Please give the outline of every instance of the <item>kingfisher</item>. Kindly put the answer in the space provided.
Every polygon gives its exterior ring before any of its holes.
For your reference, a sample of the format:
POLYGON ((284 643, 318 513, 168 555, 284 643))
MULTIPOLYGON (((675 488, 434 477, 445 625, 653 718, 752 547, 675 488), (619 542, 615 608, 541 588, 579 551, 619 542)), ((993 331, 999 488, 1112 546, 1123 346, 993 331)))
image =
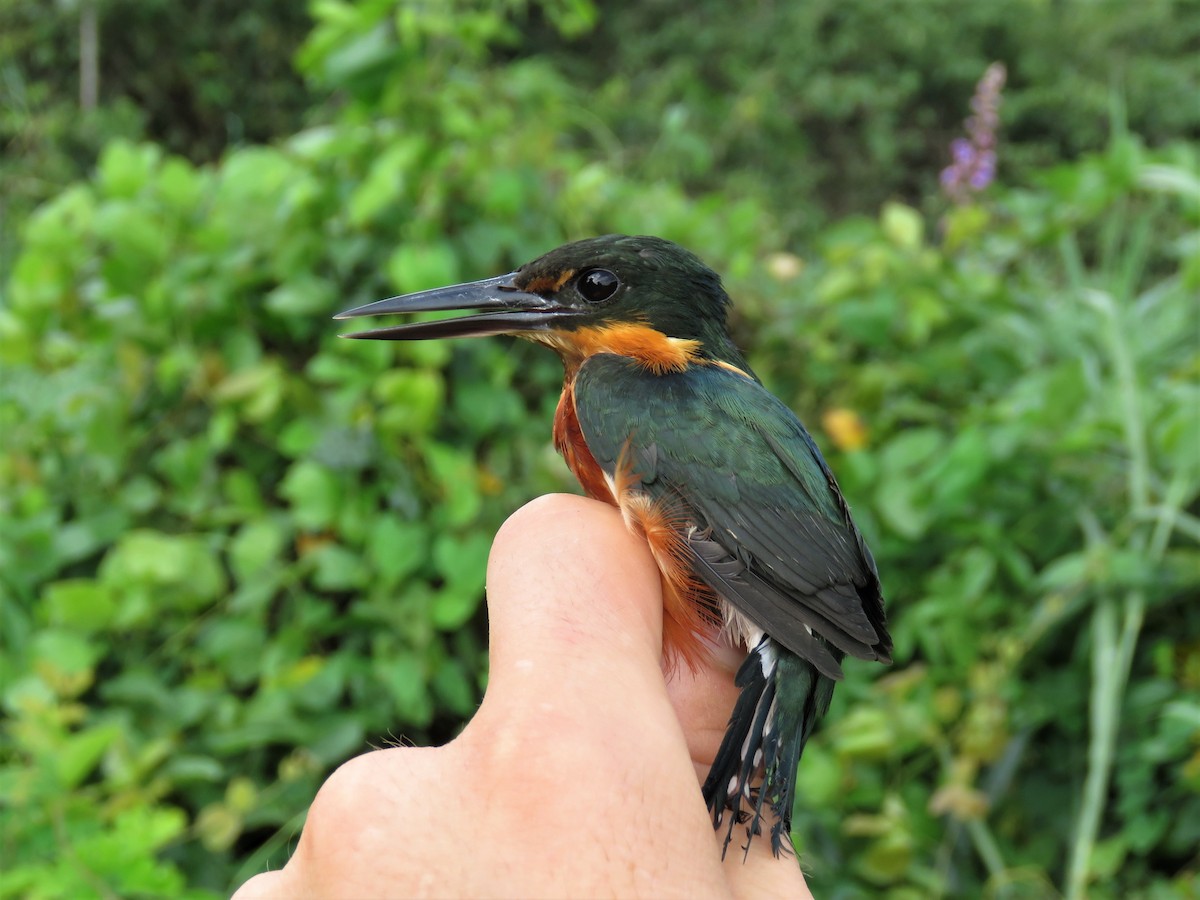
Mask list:
POLYGON ((691 252, 667 240, 649 236, 608 235, 566 244, 505 275, 373 302, 341 313, 335 319, 439 311, 471 311, 465 316, 393 325, 345 335, 357 339, 412 340, 509 334, 552 348, 563 361, 564 383, 553 424, 553 443, 588 496, 618 507, 628 528, 645 539, 662 576, 664 661, 696 668, 718 639, 747 650, 734 681, 740 692, 702 792, 725 855, 737 824, 746 828, 745 852, 768 821, 773 855, 791 851, 790 833, 797 767, 806 742, 827 710, 845 655, 890 663, 891 648, 877 568, 828 464, 796 415, 763 385, 731 338, 726 324, 731 301, 718 275, 691 252))

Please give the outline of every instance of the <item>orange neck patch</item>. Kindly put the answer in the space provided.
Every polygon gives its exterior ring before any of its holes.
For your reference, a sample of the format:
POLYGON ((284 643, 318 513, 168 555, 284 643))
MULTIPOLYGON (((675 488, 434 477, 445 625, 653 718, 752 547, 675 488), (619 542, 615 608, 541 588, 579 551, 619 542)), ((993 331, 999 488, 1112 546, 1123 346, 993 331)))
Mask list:
POLYGON ((567 331, 558 331, 530 336, 553 347, 562 357, 569 371, 576 367, 589 357, 598 353, 610 353, 632 359, 657 375, 684 371, 690 365, 700 362, 700 341, 674 338, 669 337, 647 325, 631 323, 618 323, 567 331))

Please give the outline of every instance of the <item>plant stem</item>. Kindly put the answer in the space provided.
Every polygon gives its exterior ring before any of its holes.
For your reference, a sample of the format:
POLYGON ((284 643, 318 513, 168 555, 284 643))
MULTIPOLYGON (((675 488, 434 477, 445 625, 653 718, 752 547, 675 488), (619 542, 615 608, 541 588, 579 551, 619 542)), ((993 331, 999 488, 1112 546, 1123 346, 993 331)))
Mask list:
POLYGON ((98 101, 99 69, 98 60, 98 14, 95 0, 84 0, 80 8, 80 59, 79 63, 80 107, 86 112, 96 109, 98 101))
MULTIPOLYGON (((1129 590, 1122 604, 1122 625, 1118 638, 1116 602, 1107 593, 1099 600, 1093 618, 1092 681, 1088 770, 1071 858, 1066 889, 1067 900, 1079 900, 1086 890, 1091 859, 1103 814, 1120 720, 1120 707, 1145 613, 1146 595, 1142 589, 1129 590)), ((1089 289, 1084 295, 1106 318, 1108 342, 1117 383, 1126 448, 1130 458, 1128 486, 1132 517, 1139 517, 1150 504, 1150 466, 1135 361, 1122 327, 1118 308, 1109 294, 1089 289)), ((1128 543, 1154 561, 1162 559, 1172 529, 1160 523, 1151 537, 1146 526, 1138 527, 1128 543)))
POLYGON ((1115 731, 1114 708, 1119 697, 1115 697, 1116 618, 1114 601, 1106 596, 1100 600, 1093 616, 1092 685, 1090 704, 1090 732, 1087 779, 1085 784, 1083 805, 1079 814, 1067 883, 1066 896, 1069 900, 1079 900, 1086 888, 1090 859, 1103 810, 1115 731))
POLYGON ((1006 866, 998 846, 990 830, 982 819, 974 819, 966 822, 966 827, 976 851, 983 862, 988 872, 990 880, 997 881, 1006 873, 1006 866))
POLYGON ((1130 457, 1128 473, 1130 498, 1135 513, 1149 505, 1149 484, 1150 468, 1135 361, 1127 342, 1123 323, 1116 304, 1109 293, 1089 289, 1085 294, 1094 307, 1102 312, 1106 320, 1108 342, 1116 380, 1126 447, 1130 457))

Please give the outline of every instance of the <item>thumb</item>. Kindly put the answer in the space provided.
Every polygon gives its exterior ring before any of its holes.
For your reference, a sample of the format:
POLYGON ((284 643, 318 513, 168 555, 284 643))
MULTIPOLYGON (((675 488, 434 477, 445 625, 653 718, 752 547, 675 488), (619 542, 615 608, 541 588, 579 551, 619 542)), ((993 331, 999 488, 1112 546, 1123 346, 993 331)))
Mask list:
POLYGON ((537 498, 510 517, 495 538, 488 568, 488 605, 490 636, 489 697, 507 695, 510 691, 533 692, 540 698, 566 694, 580 701, 599 685, 649 678, 660 683, 662 607, 659 573, 645 543, 630 533, 616 508, 577 496, 558 494, 537 498))

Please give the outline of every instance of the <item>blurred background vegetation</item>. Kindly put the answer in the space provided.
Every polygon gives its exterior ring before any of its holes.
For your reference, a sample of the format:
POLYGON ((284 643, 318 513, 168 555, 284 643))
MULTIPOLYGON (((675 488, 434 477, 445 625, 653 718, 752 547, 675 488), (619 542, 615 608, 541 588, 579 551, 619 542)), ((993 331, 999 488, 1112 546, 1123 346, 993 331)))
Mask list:
POLYGON ((317 785, 344 759, 387 741, 444 742, 469 718, 487 681, 482 569, 494 529, 523 500, 574 485, 548 443, 559 373, 552 355, 506 340, 420 345, 339 342, 330 313, 383 296, 505 271, 567 239, 615 231, 659 234, 690 246, 721 271, 739 305, 734 328, 764 380, 802 415, 829 456, 880 563, 898 650, 891 670, 854 664, 802 766, 795 835, 817 897, 1195 897, 1200 888, 1200 4, 1196 2, 777 2, 534 0, 172 2, 168 0, 0 0, 0 898, 219 896, 253 873, 285 862, 317 785), (1007 65, 997 183, 953 204, 938 187, 976 82, 992 60, 1007 65))

